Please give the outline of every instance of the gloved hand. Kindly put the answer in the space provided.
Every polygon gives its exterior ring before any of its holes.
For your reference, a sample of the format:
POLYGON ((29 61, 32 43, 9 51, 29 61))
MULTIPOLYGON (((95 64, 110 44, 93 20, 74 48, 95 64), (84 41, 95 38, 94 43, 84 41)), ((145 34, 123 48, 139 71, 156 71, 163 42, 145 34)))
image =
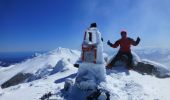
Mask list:
POLYGON ((137 36, 137 41, 140 42, 140 38, 138 37, 137 36))
POLYGON ((137 36, 136 45, 138 45, 140 41, 140 40, 139 36, 138 38, 137 36))
POLYGON ((103 38, 101 38, 102 43, 103 42, 103 38))
POLYGON ((110 47, 111 46, 113 45, 110 41, 109 39, 107 43, 110 47))

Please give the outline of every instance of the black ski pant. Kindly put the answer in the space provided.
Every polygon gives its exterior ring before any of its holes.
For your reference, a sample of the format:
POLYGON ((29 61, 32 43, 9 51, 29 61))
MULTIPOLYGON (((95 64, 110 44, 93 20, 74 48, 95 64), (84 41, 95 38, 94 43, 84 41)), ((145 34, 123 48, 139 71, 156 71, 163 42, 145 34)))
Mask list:
POLYGON ((127 62, 127 66, 128 68, 132 68, 133 67, 132 64, 132 58, 133 60, 132 54, 129 50, 129 52, 125 52, 119 51, 118 52, 116 55, 109 64, 108 66, 114 66, 116 62, 116 61, 120 60, 123 55, 126 55, 128 58, 127 62))

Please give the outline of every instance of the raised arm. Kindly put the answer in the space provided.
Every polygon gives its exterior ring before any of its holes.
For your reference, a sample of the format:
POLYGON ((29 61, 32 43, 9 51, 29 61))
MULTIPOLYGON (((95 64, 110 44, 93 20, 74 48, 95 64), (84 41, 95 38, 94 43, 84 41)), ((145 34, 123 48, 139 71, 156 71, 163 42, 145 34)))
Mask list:
POLYGON ((133 46, 137 46, 139 44, 140 40, 140 38, 138 36, 135 42, 134 40, 130 38, 131 42, 133 46))
POLYGON ((119 44, 119 40, 117 41, 113 44, 112 44, 109 39, 107 43, 110 47, 117 48, 118 47, 120 43, 119 44))

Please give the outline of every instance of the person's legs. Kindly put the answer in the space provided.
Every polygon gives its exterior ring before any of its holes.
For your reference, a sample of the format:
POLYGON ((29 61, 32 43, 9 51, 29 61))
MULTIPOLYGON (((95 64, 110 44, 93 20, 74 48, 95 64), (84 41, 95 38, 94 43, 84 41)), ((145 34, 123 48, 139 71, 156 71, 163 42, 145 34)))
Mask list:
POLYGON ((115 62, 121 58, 122 54, 123 53, 119 51, 109 64, 105 67, 110 68, 112 68, 115 64, 115 62))
POLYGON ((127 65, 128 69, 129 69, 133 68, 132 63, 133 56, 132 56, 131 52, 127 52, 126 54, 128 57, 127 65))

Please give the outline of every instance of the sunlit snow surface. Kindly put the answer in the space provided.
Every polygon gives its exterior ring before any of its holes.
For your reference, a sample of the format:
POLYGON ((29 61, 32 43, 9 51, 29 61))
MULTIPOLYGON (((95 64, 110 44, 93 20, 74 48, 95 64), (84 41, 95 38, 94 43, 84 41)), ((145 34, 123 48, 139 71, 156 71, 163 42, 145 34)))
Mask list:
MULTIPOLYGON (((35 75, 39 74, 41 77, 40 79, 34 80, 30 82, 23 83, 18 85, 3 89, 0 89, 0 100, 37 100, 44 94, 50 92, 51 92, 56 94, 52 96, 53 99, 60 100, 66 99, 73 100, 69 95, 67 99, 64 95, 62 91, 64 87, 64 83, 67 78, 71 78, 74 82, 77 75, 77 73, 78 69, 72 66, 78 60, 80 56, 80 52, 79 51, 62 48, 59 48, 55 50, 44 54, 43 54, 31 59, 28 59, 27 61, 4 68, 0 68, 0 84, 1 84, 20 72, 27 73, 31 73, 35 75)), ((169 97, 170 89, 169 85, 170 83, 170 78, 160 79, 153 76, 147 75, 142 75, 132 70, 129 71, 125 69, 126 68, 120 66, 120 67, 112 69, 113 70, 106 70, 106 80, 98 85, 98 88, 104 89, 110 92, 111 96, 111 100, 165 100, 169 100, 170 96, 169 97)), ((87 99, 85 98, 80 98, 83 97, 81 94, 83 91, 79 90, 79 94, 77 94, 77 98, 79 98, 79 100, 87 99)), ((104 95, 99 98, 104 98, 104 95)), ((96 66, 92 66, 90 67, 94 67, 96 66)), ((98 73, 95 74, 98 75, 98 73)))

